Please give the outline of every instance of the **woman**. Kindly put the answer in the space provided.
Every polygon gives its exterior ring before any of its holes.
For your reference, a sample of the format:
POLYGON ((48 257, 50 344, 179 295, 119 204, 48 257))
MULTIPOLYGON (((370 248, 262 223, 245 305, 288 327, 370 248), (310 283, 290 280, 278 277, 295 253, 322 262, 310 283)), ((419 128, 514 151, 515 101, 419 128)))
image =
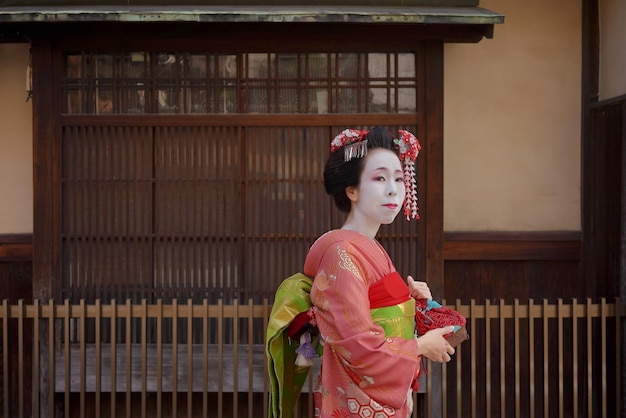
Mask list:
POLYGON ((320 237, 311 248, 305 261, 304 274, 314 278, 310 296, 323 350, 322 367, 315 394, 316 417, 409 416, 412 409, 412 387, 418 375, 422 355, 437 362, 448 362, 454 350, 443 336, 452 332, 453 326, 430 331, 417 339, 414 335, 415 300, 411 297, 432 298, 425 282, 416 282, 409 276, 406 284, 396 271, 386 251, 375 239, 381 224, 391 224, 404 205, 406 217, 418 217, 412 165, 419 150, 417 139, 407 131, 400 131, 400 138, 396 140, 388 130, 378 127, 369 131, 345 130, 334 139, 324 173, 325 188, 341 211, 347 213, 347 218, 341 229, 329 231, 320 237))

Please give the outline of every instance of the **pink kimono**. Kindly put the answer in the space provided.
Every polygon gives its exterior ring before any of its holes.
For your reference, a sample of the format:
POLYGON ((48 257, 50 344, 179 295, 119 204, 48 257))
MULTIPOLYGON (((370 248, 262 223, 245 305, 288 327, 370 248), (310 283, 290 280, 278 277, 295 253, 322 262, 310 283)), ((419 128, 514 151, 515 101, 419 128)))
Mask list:
POLYGON ((314 243, 305 261, 304 273, 314 279, 311 295, 318 327, 323 345, 322 369, 315 395, 316 417, 408 417, 411 411, 411 387, 418 374, 420 358, 417 353, 417 341, 413 335, 414 301, 408 297, 408 287, 396 286, 395 293, 404 292, 400 299, 405 299, 403 303, 379 310, 370 308, 370 287, 395 270, 392 262, 380 243, 354 231, 334 230, 323 235, 314 243))

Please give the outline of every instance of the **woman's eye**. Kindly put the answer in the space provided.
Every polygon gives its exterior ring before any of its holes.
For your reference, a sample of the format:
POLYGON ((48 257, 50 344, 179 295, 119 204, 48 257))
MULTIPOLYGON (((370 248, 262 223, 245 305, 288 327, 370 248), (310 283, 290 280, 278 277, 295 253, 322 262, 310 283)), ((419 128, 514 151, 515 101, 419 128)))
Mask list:
POLYGON ((376 181, 385 181, 385 178, 382 176, 378 176, 373 179, 376 181))
POLYGON ((398 177, 400 178, 396 178, 396 182, 403 182, 404 181, 402 177, 398 177))

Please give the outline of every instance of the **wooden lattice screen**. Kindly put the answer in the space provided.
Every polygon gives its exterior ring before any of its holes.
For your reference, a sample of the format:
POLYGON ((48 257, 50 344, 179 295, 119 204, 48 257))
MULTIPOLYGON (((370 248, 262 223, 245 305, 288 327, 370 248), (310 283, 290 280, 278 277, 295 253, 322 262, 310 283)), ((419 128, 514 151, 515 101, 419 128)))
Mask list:
MULTIPOLYGON (((58 294, 63 298, 116 300, 200 300, 271 299, 281 279, 301 270, 307 249, 321 233, 342 223, 343 216, 337 212, 323 190, 322 173, 331 137, 347 127, 366 127, 378 124, 417 131, 417 53, 355 54, 240 54, 234 55, 129 53, 106 55, 83 54, 67 56, 63 91, 65 115, 62 119, 62 284, 58 294), (350 118, 336 112, 355 112, 350 118)), ((417 224, 400 220, 383 231, 381 237, 404 275, 417 272, 417 224)))

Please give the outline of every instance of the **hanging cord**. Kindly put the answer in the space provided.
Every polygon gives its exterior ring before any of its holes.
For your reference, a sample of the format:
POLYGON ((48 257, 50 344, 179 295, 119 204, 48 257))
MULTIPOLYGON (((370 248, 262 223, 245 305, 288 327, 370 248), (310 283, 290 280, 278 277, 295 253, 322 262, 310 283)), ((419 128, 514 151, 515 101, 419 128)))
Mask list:
POLYGON ((33 98, 32 77, 32 52, 29 48, 29 56, 28 65, 26 71, 26 94, 27 92, 26 102, 33 98))

